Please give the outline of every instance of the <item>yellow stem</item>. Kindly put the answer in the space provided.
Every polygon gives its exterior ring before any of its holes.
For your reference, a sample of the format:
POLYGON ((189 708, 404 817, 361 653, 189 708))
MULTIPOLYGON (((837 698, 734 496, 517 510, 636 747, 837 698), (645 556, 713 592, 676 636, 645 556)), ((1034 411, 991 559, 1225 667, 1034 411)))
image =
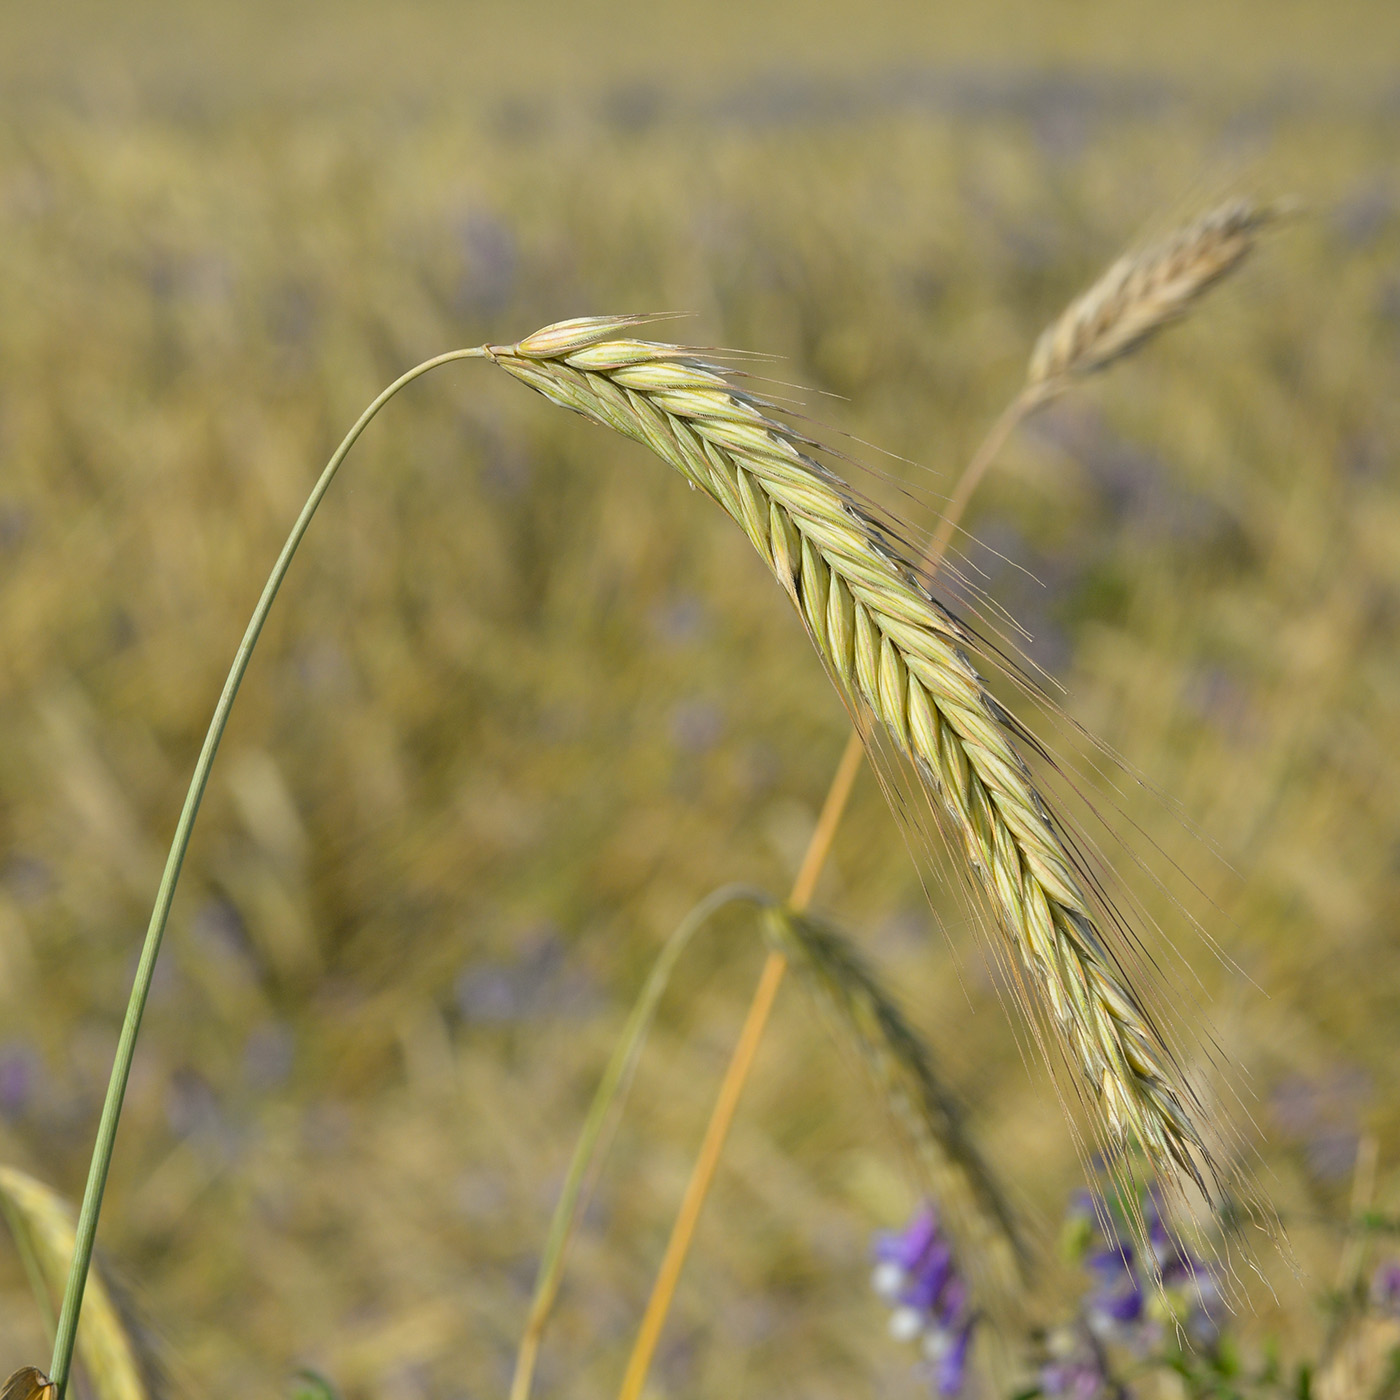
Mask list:
POLYGON ((620 1400, 636 1400, 641 1395, 660 1334, 731 1124, 786 967, 785 959, 775 951, 768 955, 745 1022, 725 1076, 657 1276, 620 1391, 620 1400))
POLYGON ((835 773, 788 900, 790 907, 800 913, 808 907, 833 842, 861 764, 863 745, 860 733, 853 727, 835 773))
MULTIPOLYGON (((766 960, 737 1043, 728 1066, 662 1260, 621 1385, 618 1400, 640 1400, 653 1357, 706 1198, 786 968, 786 958, 772 951, 766 960)), ((853 727, 828 791, 788 901, 798 913, 808 906, 828 857, 859 769, 864 747, 860 732, 853 727)), ((961 517, 992 460, 1020 421, 1046 397, 1027 387, 1005 408, 958 480, 946 510, 923 557, 922 566, 931 574, 942 562, 961 517)))
MULTIPOLYGON (((658 1272, 621 1387, 620 1400, 637 1400, 641 1393, 705 1199, 708 1194, 743 1089, 751 1069, 787 965, 783 955, 772 951, 766 960, 741 1033, 727 1069, 658 1272)), ((788 902, 796 910, 806 909, 817 882, 860 767, 863 750, 859 734, 853 728, 813 833, 788 902)))
POLYGON ((947 552, 953 535, 972 497, 991 463, 1010 435, 1031 409, 1043 401, 1043 394, 1036 389, 1026 388, 1010 403, 993 425, 958 480, 945 512, 933 534, 923 558, 923 566, 931 573, 935 571, 947 552))

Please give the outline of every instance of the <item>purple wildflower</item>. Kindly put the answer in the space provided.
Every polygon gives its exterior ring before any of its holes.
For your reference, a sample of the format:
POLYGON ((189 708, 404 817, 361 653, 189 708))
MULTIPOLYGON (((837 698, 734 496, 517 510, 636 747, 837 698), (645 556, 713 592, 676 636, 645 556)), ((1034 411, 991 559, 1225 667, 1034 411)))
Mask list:
POLYGON ((1219 1340, 1221 1296, 1217 1279, 1207 1263, 1193 1254, 1166 1226, 1158 1196, 1152 1191, 1144 1200, 1144 1216, 1163 1294, 1172 1318, 1181 1326, 1190 1342, 1196 1347, 1213 1348, 1219 1340))
POLYGON ((0 1116, 14 1118, 23 1113, 29 1104, 38 1074, 38 1061, 34 1053, 28 1046, 18 1042, 13 1042, 0 1049, 0 1116))
POLYGON ((881 1232, 876 1238, 875 1253, 877 1260, 895 1264, 902 1270, 913 1270, 928 1250, 939 1242, 939 1231, 935 1215, 930 1207, 922 1207, 901 1232, 881 1232))
POLYGON ((1155 1191, 1147 1191, 1139 1201, 1145 1255, 1140 1259, 1134 1247, 1117 1235, 1113 1222, 1118 1217, 1099 1199, 1082 1191, 1073 1199, 1067 1213, 1066 1238, 1090 1274, 1094 1284, 1084 1301, 1082 1316, 1092 1335, 1102 1341, 1123 1344, 1143 1355, 1159 1346, 1165 1329, 1182 1334, 1193 1346, 1210 1349, 1218 1343, 1220 1295, 1217 1280, 1207 1264, 1195 1256, 1170 1229, 1155 1191))
POLYGON ((1084 1360, 1053 1361, 1041 1369, 1039 1380, 1041 1392, 1047 1397, 1064 1397, 1068 1400, 1096 1400, 1110 1393, 1106 1379, 1096 1362, 1084 1360))
POLYGON ((965 1383, 969 1349, 976 1316, 971 1312, 965 1283, 958 1274, 950 1244, 942 1234, 931 1206, 921 1208, 902 1231, 880 1234, 875 1245, 876 1266, 872 1280, 876 1293, 896 1307, 890 1322, 891 1333, 902 1340, 918 1340, 931 1367, 931 1377, 940 1396, 959 1396, 965 1383))
POLYGON ((934 1380, 938 1394, 944 1396, 956 1396, 960 1394, 966 1379, 967 1362, 975 1319, 970 1317, 956 1332, 932 1334, 938 1337, 937 1345, 931 1349, 927 1338, 925 1342, 926 1355, 932 1349, 940 1353, 929 1357, 934 1366, 934 1380))
POLYGON ((1038 1383, 1042 1395, 1060 1400, 1104 1400, 1126 1398, 1129 1393, 1111 1379, 1103 1353, 1091 1336, 1077 1328, 1066 1327, 1055 1330, 1048 1339, 1048 1358, 1039 1370, 1038 1383))
POLYGON ((1376 1310, 1393 1317, 1400 1317, 1400 1262, 1393 1259, 1383 1262, 1378 1266, 1372 1278, 1370 1290, 1370 1302, 1376 1310))
POLYGON ((1097 1336, 1131 1343, 1138 1339, 1136 1334, 1144 1313, 1145 1295, 1142 1281, 1131 1245, 1109 1240, 1106 1247, 1090 1255, 1085 1262, 1095 1279, 1096 1287, 1085 1301, 1086 1321, 1097 1336))

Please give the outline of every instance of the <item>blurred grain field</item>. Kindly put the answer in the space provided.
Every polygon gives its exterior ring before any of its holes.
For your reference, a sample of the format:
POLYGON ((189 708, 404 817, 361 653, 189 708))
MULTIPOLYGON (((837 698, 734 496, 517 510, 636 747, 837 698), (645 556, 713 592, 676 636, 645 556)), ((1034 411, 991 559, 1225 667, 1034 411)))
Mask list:
MULTIPOLYGON (((1171 799, 1129 789, 1125 813, 1184 868, 1176 895, 1203 914, 1231 961, 1197 960, 1220 1044, 1247 1076, 1268 1173, 1307 1278, 1260 1298, 1254 1328, 1304 1343, 1321 1325, 1312 1297, 1333 1275, 1359 1134, 1379 1141, 1382 1202, 1400 1201, 1400 654, 1400 18, 1391 5, 873 7, 422 4, 393 7, 68 7, 0 16, 0 1157, 77 1196, 142 927, 206 718, 267 568, 324 457, 379 387, 426 355, 601 311, 682 310, 677 337, 773 353, 825 423, 936 500, 1018 382, 1034 335, 1118 250, 1236 189, 1299 196, 1305 209, 1200 315, 1088 390, 1039 416, 1007 450, 970 520, 989 591, 1033 634, 1027 650, 1068 688, 1065 706, 1171 799)), ((355 1398, 502 1395, 552 1200, 600 1067, 661 938, 720 882, 788 886, 847 731, 845 717, 785 600, 734 528, 648 457, 470 364, 443 371, 394 402, 354 452, 290 577, 239 701, 190 855, 133 1079, 100 1241, 160 1343, 176 1394, 274 1394, 294 1365, 314 1362, 355 1398)), ((867 1234, 900 1218, 915 1188, 866 1084, 794 986, 785 991, 661 1350, 657 1395, 918 1395, 922 1389, 867 1289, 867 1234)), ((540 1395, 604 1396, 613 1388, 761 952, 753 925, 733 914, 682 965, 582 1236, 540 1375, 540 1395)), ((1046 1235, 1081 1169, 1044 1075, 1022 1065, 974 932, 937 888, 942 936, 894 823, 867 774, 818 897, 891 974, 965 1097, 987 1150, 1046 1235)), ((0 1371, 47 1353, 18 1263, 0 1249, 0 1371)), ((1168 928, 1180 911, 1148 886, 1142 895, 1168 928)))

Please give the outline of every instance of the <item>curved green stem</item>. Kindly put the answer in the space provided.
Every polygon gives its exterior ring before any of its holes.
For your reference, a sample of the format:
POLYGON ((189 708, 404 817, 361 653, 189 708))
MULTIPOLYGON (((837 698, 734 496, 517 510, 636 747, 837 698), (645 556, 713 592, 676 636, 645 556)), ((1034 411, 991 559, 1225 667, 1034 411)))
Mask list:
POLYGON ((61 1400, 69 1377, 80 1310, 115 1138, 139 1029, 177 882, 214 759, 233 704, 256 643, 297 548, 347 453, 379 410, 404 387, 428 371, 452 361, 488 357, 484 346, 447 352, 417 365, 387 387, 365 410, 330 459, 300 513, 269 576, 234 659, 201 749, 160 882, 118 1043, 77 1225, 74 1252, 58 1321, 50 1375, 61 1400))
POLYGON ((678 960, 697 931, 722 908, 731 903, 746 902, 765 907, 774 902, 763 890, 735 883, 719 888, 696 905, 669 937, 657 957, 619 1039, 596 1092, 573 1155, 549 1229, 527 1323, 520 1343, 509 1400, 528 1400, 543 1331, 559 1289, 570 1236, 582 1210, 585 1189, 610 1112, 626 1092, 655 1012, 678 960))

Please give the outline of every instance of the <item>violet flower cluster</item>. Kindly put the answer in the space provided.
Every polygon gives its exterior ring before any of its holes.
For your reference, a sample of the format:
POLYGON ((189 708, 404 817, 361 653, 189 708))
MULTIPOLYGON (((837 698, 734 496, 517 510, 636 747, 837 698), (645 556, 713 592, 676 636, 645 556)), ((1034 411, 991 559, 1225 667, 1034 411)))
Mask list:
POLYGON ((1050 1331, 1036 1382, 1039 1395, 1074 1400, 1128 1400, 1132 1392, 1114 1374, 1111 1357, 1126 1352, 1137 1363, 1155 1364, 1183 1351, 1212 1356, 1220 1340, 1221 1299, 1217 1281, 1209 1266, 1195 1255, 1168 1226, 1155 1193, 1141 1195, 1129 1216, 1127 1204, 1084 1192, 1074 1198, 1066 1222, 1066 1242, 1070 1255, 1084 1266, 1092 1282, 1074 1320, 1050 1331))
POLYGON ((970 1305, 966 1283, 958 1272, 949 1241, 941 1231, 933 1207, 924 1205, 901 1231, 878 1235, 875 1247, 876 1265, 872 1280, 875 1291, 895 1308, 889 1324, 892 1336, 920 1343, 935 1390, 941 1396, 960 1396, 966 1382, 971 1339, 976 1319, 970 1305))
POLYGON ((1081 1323, 1056 1327, 1046 1339, 1046 1358, 1039 1369, 1036 1395, 1066 1400, 1129 1400, 1130 1392, 1113 1378, 1104 1349, 1088 1329, 1081 1323))
MULTIPOLYGON (((1393 1344, 1400 1318, 1400 1259, 1383 1258, 1347 1298, 1349 1309, 1390 1321, 1383 1351, 1344 1346, 1310 1362, 1282 1363, 1275 1349, 1250 1362, 1224 1327, 1225 1311, 1217 1274, 1170 1226, 1155 1191, 1125 1192, 1116 1183, 1101 1194, 1079 1193, 1067 1214, 1065 1242, 1070 1258, 1084 1269, 1090 1286, 1055 1326, 1034 1330, 1017 1400, 1136 1400, 1167 1376, 1170 1392, 1197 1400, 1243 1400, 1244 1396, 1391 1395, 1400 1372, 1400 1348, 1393 1344), (1359 1357, 1376 1372, 1381 1389, 1355 1372, 1359 1357)), ((876 1236, 873 1287, 893 1308, 889 1331, 899 1339, 919 1343, 925 1358, 924 1371, 939 1396, 962 1397, 970 1383, 970 1350, 976 1321, 964 1276, 932 1207, 925 1206, 899 1231, 876 1236)), ((1364 1332, 1343 1332, 1343 1339, 1373 1336, 1364 1332)))
POLYGON ((1400 1318, 1400 1263, 1392 1258, 1379 1263, 1373 1274, 1369 1291, 1369 1301, 1373 1310, 1385 1316, 1400 1318))
POLYGON ((1157 1348, 1172 1332, 1192 1350, 1211 1351, 1219 1340, 1222 1301, 1217 1279, 1208 1264, 1193 1253, 1166 1223, 1158 1197, 1150 1191, 1141 1196, 1135 1230, 1116 1218, 1104 1200, 1085 1192, 1076 1197, 1069 1215, 1070 1237, 1094 1284, 1083 1305, 1083 1316, 1092 1333, 1103 1342, 1125 1345, 1141 1355, 1157 1348), (1145 1251, 1128 1241, 1134 1233, 1142 1239, 1145 1251))

